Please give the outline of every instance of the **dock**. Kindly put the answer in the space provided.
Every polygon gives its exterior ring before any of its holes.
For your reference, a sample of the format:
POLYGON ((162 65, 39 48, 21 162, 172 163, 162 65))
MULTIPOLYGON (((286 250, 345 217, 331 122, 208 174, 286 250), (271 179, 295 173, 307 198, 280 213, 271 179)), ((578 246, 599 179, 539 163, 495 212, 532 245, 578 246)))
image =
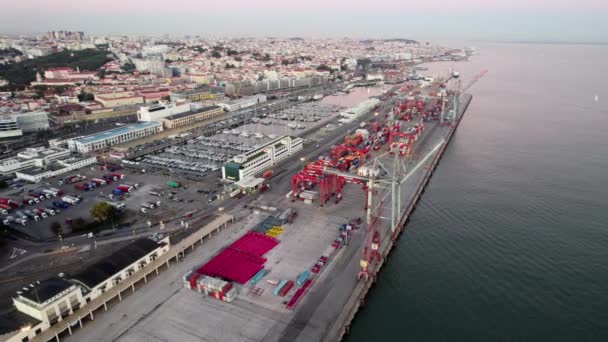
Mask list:
MULTIPOLYGON (((74 325, 70 319, 35 340, 78 341, 201 341, 303 341, 339 341, 347 334, 351 323, 378 277, 380 271, 401 232, 407 228, 407 222, 456 130, 473 96, 466 94, 461 96, 460 108, 453 125, 430 124, 414 147, 415 158, 408 162, 405 176, 398 190, 399 216, 390 221, 391 213, 384 209, 378 213, 378 229, 382 238, 379 247, 380 259, 369 266, 371 277, 367 280, 357 278, 360 268, 361 249, 365 242, 365 227, 354 230, 346 245, 338 249, 320 273, 313 277, 309 287, 296 305, 291 308, 285 307, 292 295, 282 298, 272 294, 272 288, 265 280, 294 279, 305 270, 310 269, 339 233, 338 227, 353 218, 365 216, 364 205, 367 194, 359 185, 347 184, 340 203, 328 202, 322 206, 287 199, 285 195, 292 187, 287 178, 302 167, 298 161, 287 163, 275 170, 271 190, 243 202, 249 209, 235 209, 231 216, 222 215, 191 238, 172 248, 167 257, 151 267, 145 274, 155 273, 154 279, 138 284, 125 285, 123 296, 111 293, 111 305, 96 304, 97 312, 79 312, 74 325), (264 256, 267 260, 265 266, 270 272, 255 286, 249 284, 239 285, 240 295, 232 303, 221 301, 184 287, 181 276, 199 267, 258 224, 271 214, 260 209, 270 205, 281 208, 290 207, 298 211, 298 216, 293 223, 286 224, 279 238, 280 244, 264 256), (205 238, 213 231, 213 238, 205 238), (81 317, 87 317, 87 321, 82 323, 81 317)), ((355 122, 320 137, 294 157, 303 160, 315 160, 321 151, 333 145, 344 136, 335 137, 359 127, 355 122)))

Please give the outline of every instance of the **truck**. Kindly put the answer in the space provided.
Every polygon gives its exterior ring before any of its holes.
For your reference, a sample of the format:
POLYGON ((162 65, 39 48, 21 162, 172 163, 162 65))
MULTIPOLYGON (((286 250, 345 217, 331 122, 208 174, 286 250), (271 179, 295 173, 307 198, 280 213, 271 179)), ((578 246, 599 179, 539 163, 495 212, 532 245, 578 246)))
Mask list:
POLYGON ((115 209, 120 210, 124 209, 125 208, 125 204, 123 203, 109 202, 105 202, 107 203, 115 208, 115 209))
POLYGON ((25 210, 24 213, 27 217, 34 219, 34 221, 40 221, 40 216, 30 210, 25 210))
POLYGON ((172 188, 180 188, 182 185, 182 183, 178 181, 169 181, 165 184, 168 184, 166 185, 172 188))
POLYGON ((62 208, 64 209, 69 207, 69 203, 62 201, 54 201, 53 204, 56 208, 62 208))
POLYGON ((8 225, 13 222, 15 221, 15 217, 11 216, 7 216, 4 220, 4 222, 3 220, 4 225, 8 225))
POLYGON ((69 204, 77 204, 80 200, 78 198, 71 196, 67 195, 69 196, 63 196, 61 200, 69 204))
POLYGON ((54 197, 60 196, 64 194, 64 192, 59 189, 55 188, 49 188, 48 190, 55 194, 54 196, 56 196, 54 197))
POLYGON ((264 183, 260 185, 258 189, 258 193, 260 193, 265 192, 268 188, 269 190, 269 185, 265 183, 264 183))
POLYGON ((105 180, 97 178, 93 178, 92 180, 91 178, 91 183, 92 182, 98 186, 103 186, 107 185, 107 182, 105 180))
POLYGON ((138 189, 139 187, 139 183, 130 184, 128 183, 123 183, 125 184, 120 184, 123 185, 130 186, 134 188, 134 189, 138 189))
POLYGON ((37 198, 30 196, 25 196, 23 200, 24 205, 25 204, 32 205, 35 203, 39 203, 40 202, 39 198, 37 198))
POLYGON ((33 213, 39 216, 43 219, 47 218, 49 216, 44 210, 37 208, 32 210, 33 213))
POLYGON ((30 196, 42 200, 46 199, 46 198, 45 194, 40 191, 31 191, 27 194, 30 196))
POLYGON ((73 184, 82 181, 86 180, 86 176, 76 175, 72 175, 67 177, 66 178, 64 181, 65 184, 73 184))
POLYGON ((269 170, 267 171, 262 174, 262 178, 268 179, 268 178, 272 177, 273 174, 273 170, 269 170))
POLYGON ((8 209, 1 207, 0 208, 0 214, 4 215, 8 215, 9 212, 8 209))
POLYGON ((118 197, 122 196, 123 192, 123 191, 117 188, 113 190, 112 195, 118 197))
POLYGON ((17 218, 26 219, 27 221, 28 216, 27 216, 21 211, 17 211, 15 214, 15 215, 17 218))
POLYGON ((141 206, 144 208, 151 209, 155 209, 155 207, 156 207, 154 203, 149 202, 145 202, 144 204, 143 202, 141 206))
POLYGON ((17 208, 23 206, 23 204, 7 198, 0 198, 0 202, 1 204, 5 204, 11 207, 12 208, 17 208))
POLYGON ((74 185, 74 188, 81 191, 89 191, 90 189, 88 184, 86 183, 79 183, 74 185))
POLYGON ((0 203, 0 208, 6 210, 6 211, 10 211, 14 208, 9 205, 4 203, 0 203))
POLYGON ((149 194, 153 196, 161 197, 164 193, 163 192, 155 191, 149 191, 149 194))
POLYGON ((125 178, 125 175, 117 173, 110 173, 109 176, 112 177, 113 180, 121 180, 125 178))
POLYGON ((54 209, 50 208, 41 208, 41 210, 43 210, 49 215, 55 215, 57 213, 54 209))
POLYGON ((116 187, 118 188, 115 189, 121 190, 123 192, 127 193, 133 191, 134 189, 133 187, 126 185, 122 184, 116 187))
POLYGON ((49 189, 43 189, 42 191, 47 197, 48 198, 56 197, 57 195, 57 193, 49 189))
POLYGON ((23 226, 27 226, 26 225, 28 221, 27 218, 16 218, 14 221, 14 222, 23 226))

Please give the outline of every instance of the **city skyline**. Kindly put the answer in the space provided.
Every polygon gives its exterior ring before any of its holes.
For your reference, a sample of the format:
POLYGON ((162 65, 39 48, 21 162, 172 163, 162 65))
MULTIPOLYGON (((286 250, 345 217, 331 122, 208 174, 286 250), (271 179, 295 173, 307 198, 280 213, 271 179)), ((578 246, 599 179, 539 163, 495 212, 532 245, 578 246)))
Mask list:
POLYGON ((341 0, 326 2, 315 0, 307 2, 306 6, 295 6, 289 3, 269 0, 255 2, 237 1, 226 3, 203 3, 191 0, 179 0, 169 3, 157 1, 143 3, 136 1, 90 1, 85 4, 63 0, 50 2, 31 0, 9 3, 5 0, 0 0, 4 11, 0 15, 0 32, 5 34, 34 33, 63 29, 84 31, 93 34, 193 35, 214 36, 246 36, 363 37, 398 37, 427 40, 448 39, 535 41, 605 42, 608 34, 608 26, 601 13, 608 9, 608 5, 598 0, 585 0, 577 2, 538 0, 529 4, 522 0, 508 1, 490 1, 468 0, 453 4, 437 0, 431 0, 423 3, 388 0, 358 2, 354 4, 341 0))

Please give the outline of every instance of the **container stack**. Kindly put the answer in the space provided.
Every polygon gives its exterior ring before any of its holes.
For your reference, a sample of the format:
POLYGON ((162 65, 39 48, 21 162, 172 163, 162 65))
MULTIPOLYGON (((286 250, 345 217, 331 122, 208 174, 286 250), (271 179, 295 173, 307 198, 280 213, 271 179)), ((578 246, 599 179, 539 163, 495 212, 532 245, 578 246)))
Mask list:
POLYGON ((269 216, 253 228, 252 231, 263 234, 265 234, 272 228, 276 226, 281 226, 282 223, 281 220, 271 216, 269 216))
POLYGON ((246 283, 255 275, 263 269, 263 265, 266 260, 263 255, 272 249, 278 244, 277 240, 269 236, 255 232, 248 232, 243 236, 228 247, 223 250, 208 262, 196 271, 196 273, 213 277, 219 277, 242 284, 246 283))
POLYGON ((274 288, 273 293, 276 296, 285 297, 290 290, 294 287, 294 283, 292 280, 286 281, 288 280, 281 280, 278 285, 274 288))
POLYGON ((232 283, 225 281, 221 279, 207 276, 201 276, 197 281, 197 290, 212 297, 224 301, 231 302, 237 297, 237 292, 232 283))
POLYGON ((278 237, 283 231, 285 229, 279 226, 275 226, 271 228, 264 234, 267 236, 269 236, 274 238, 278 237))

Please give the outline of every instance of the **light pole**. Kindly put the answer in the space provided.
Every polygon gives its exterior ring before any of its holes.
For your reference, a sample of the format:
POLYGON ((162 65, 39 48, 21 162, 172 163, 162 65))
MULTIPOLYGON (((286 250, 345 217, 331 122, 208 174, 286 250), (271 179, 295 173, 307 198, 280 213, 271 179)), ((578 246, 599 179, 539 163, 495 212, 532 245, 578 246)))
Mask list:
POLYGON ((303 157, 300 158, 301 164, 301 168, 304 169, 304 166, 305 158, 303 157))

